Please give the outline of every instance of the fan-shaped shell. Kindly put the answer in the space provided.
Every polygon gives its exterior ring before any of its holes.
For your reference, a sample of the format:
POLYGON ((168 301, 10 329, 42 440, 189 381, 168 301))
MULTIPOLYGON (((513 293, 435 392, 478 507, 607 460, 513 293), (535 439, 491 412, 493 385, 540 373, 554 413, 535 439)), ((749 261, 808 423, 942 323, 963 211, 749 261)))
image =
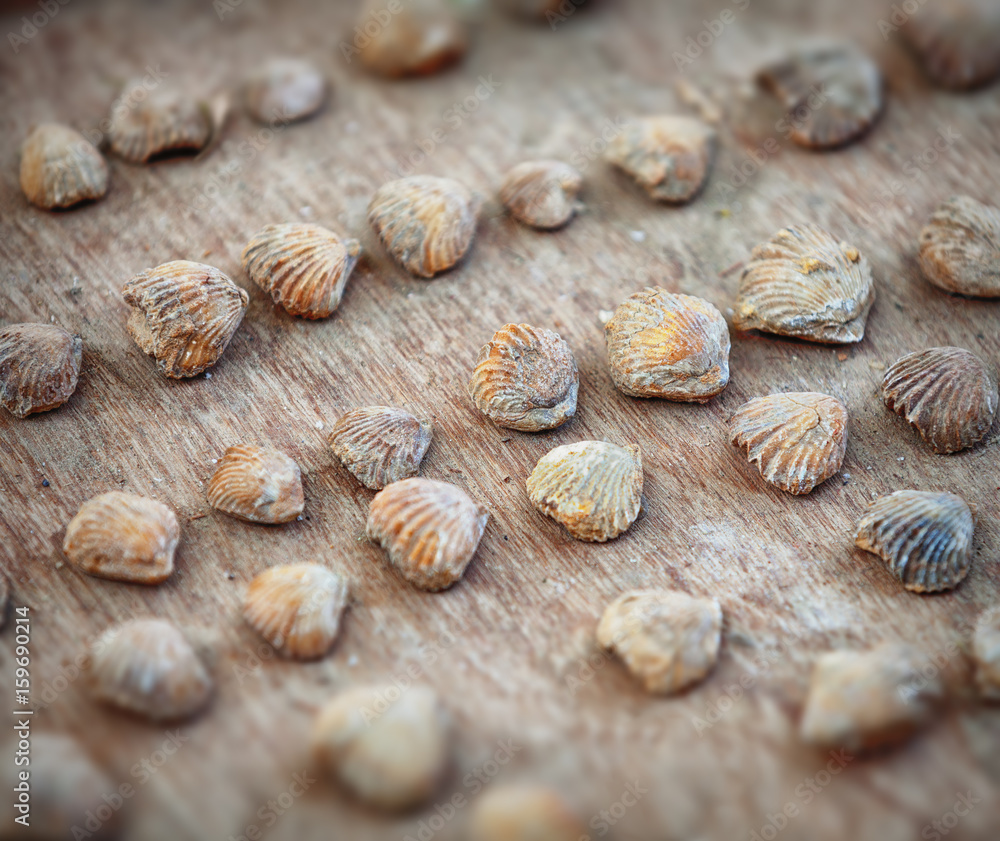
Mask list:
POLYGON ((432 439, 434 425, 428 420, 422 420, 401 409, 384 406, 373 406, 352 410, 341 417, 334 426, 329 440, 333 452, 349 471, 366 487, 379 490, 394 482, 416 476, 432 439))
POLYGON ((147 584, 161 583, 173 573, 174 555, 180 536, 178 520, 173 510, 161 502, 132 494, 114 491, 96 496, 84 503, 67 527, 62 549, 72 564, 88 574, 115 580, 147 584))
POLYGON ((570 221, 577 209, 576 197, 581 189, 583 181, 582 176, 574 167, 557 160, 539 160, 522 163, 509 170, 500 188, 500 200, 515 219, 529 226, 543 230, 557 229, 570 221))
POLYGON ((983 612, 977 621, 972 644, 972 654, 976 669, 975 680, 982 698, 992 701, 1000 701, 1000 608, 994 607, 983 612))
POLYGON ((881 556, 906 589, 916 592, 938 592, 954 588, 967 576, 972 562, 972 548, 976 519, 976 510, 955 494, 903 490, 884 496, 873 502, 858 524, 855 541, 858 547, 881 556))
POLYGON ((280 524, 296 519, 305 508, 300 468, 292 458, 277 450, 249 445, 239 445, 227 448, 208 486, 206 498, 212 507, 243 520, 266 524, 280 524))
POLYGON ((150 90, 140 80, 127 85, 112 106, 109 134, 111 151, 129 162, 144 163, 157 155, 200 149, 208 143, 212 133, 212 125, 208 110, 204 104, 178 91, 161 86, 150 90))
POLYGON ((476 407, 499 426, 529 432, 551 429, 562 425, 575 414, 579 384, 578 368, 572 351, 557 333, 525 324, 508 324, 496 332, 489 343, 480 350, 469 386, 469 392, 476 407))
POLYGON ((840 470, 846 451, 848 436, 848 412, 836 398, 816 393, 784 393, 755 399, 742 406, 729 421, 731 443, 747 450, 748 460, 757 465, 764 479, 789 493, 797 495, 807 494, 840 470))
POLYGON ((362 6, 355 32, 360 34, 355 37, 354 44, 363 65, 369 70, 380 75, 392 78, 433 74, 450 66, 463 57, 468 47, 466 28, 444 0, 406 0, 388 14, 385 0, 368 0, 362 6))
POLYGON ((0 405, 21 419, 32 413, 52 410, 67 402, 76 389, 82 355, 82 340, 57 325, 27 323, 11 325, 0 330, 0 405))
POLYGON ((315 319, 328 317, 338 308, 344 288, 358 260, 361 250, 360 243, 353 239, 341 239, 334 233, 317 225, 292 223, 267 226, 255 234, 242 253, 242 265, 248 276, 290 314, 315 319))
POLYGON ((864 336, 866 319, 875 299, 875 291, 869 262, 855 247, 836 241, 832 235, 815 225, 808 224, 782 229, 771 240, 756 247, 742 275, 734 323, 740 331, 753 329, 825 343, 851 343, 860 341, 864 336))
POLYGON ((561 796, 550 789, 511 784, 498 783, 493 784, 474 800, 467 836, 468 841, 580 841, 589 837, 587 827, 575 816, 561 796))
POLYGON ((944 87, 954 89, 969 89, 990 83, 1000 75, 1000 7, 992 0, 952 0, 946 3, 936 2, 923 5, 917 13, 910 15, 901 28, 901 33, 909 43, 932 81, 944 87))
POLYGON ((585 441, 554 448, 539 460, 526 483, 529 499, 536 508, 565 527, 572 536, 583 541, 602 542, 615 538, 629 528, 639 514, 643 484, 642 462, 639 447, 632 445, 625 447, 598 441, 585 441))
POLYGON ((680 294, 672 294, 661 288, 647 288, 630 296, 617 309, 605 326, 610 368, 616 387, 627 395, 639 397, 656 397, 675 401, 704 403, 725 389, 729 381, 730 338, 727 324, 721 314, 712 304, 699 298, 680 294))
POLYGON ((958 196, 950 199, 939 207, 921 233, 919 259, 923 273, 930 283, 948 292, 975 297, 1000 297, 1000 209, 979 202, 967 196, 958 196))
POLYGON ((144 352, 155 357, 159 368, 166 376, 174 378, 193 377, 215 364, 221 356, 241 322, 249 302, 248 294, 218 269, 203 264, 181 260, 166 263, 144 271, 126 282, 122 290, 124 300, 133 307, 127 326, 130 334, 144 352))
POLYGON ((306 60, 293 58, 278 58, 267 61, 252 73, 247 82, 245 95, 248 111, 258 122, 282 125, 308 117, 320 109, 326 97, 327 81, 321 72, 306 60))
POLYGON ((66 126, 51 123, 39 125, 25 140, 21 152, 20 182, 25 195, 32 204, 45 209, 70 207, 83 201, 99 199, 106 194, 108 182, 108 168, 101 153, 78 132, 66 126))
POLYGON ((434 591, 448 588, 461 578, 477 548, 489 516, 484 509, 472 501, 462 489, 447 483, 419 478, 410 478, 390 484, 376 495, 369 507, 367 534, 371 540, 380 544, 387 552, 391 562, 409 582, 422 589, 434 591))

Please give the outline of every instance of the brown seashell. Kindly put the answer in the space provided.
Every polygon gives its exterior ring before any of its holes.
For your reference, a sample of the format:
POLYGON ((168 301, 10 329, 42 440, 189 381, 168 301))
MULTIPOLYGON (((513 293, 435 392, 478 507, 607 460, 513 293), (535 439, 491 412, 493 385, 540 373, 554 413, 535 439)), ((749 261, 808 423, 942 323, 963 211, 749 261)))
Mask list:
POLYGON ((764 480, 795 496, 807 494, 839 471, 845 456, 848 437, 848 414, 845 406, 833 397, 816 393, 781 393, 755 399, 742 406, 729 421, 731 443, 747 450, 748 460, 757 465, 764 480))
POLYGON ((572 536, 582 541, 603 542, 614 538, 628 529, 639 514, 643 484, 642 462, 639 447, 632 445, 625 447, 598 441, 584 441, 556 447, 539 460, 526 483, 529 499, 536 508, 565 527, 572 536))
POLYGON ((171 721, 189 717, 204 707, 213 692, 213 679, 180 630, 171 622, 160 619, 138 619, 109 628, 91 647, 90 681, 94 696, 99 700, 154 721, 171 721))
POLYGON ((681 592, 645 590, 625 593, 608 606, 597 629, 597 641, 602 647, 615 653, 649 693, 667 695, 679 692, 701 681, 712 669, 717 661, 721 638, 722 612, 718 601, 693 598, 681 592))
POLYGON ((460 579, 475 553, 489 517, 485 509, 474 503, 462 489, 447 483, 419 478, 410 478, 390 484, 376 495, 370 504, 367 527, 368 537, 386 550, 392 563, 409 582, 424 590, 436 591, 448 588, 460 579))
POLYGON ((207 500, 213 508, 246 521, 265 524, 279 524, 295 520, 305 508, 300 468, 294 460, 281 451, 248 445, 228 447, 208 485, 207 500))
POLYGON ((714 155, 715 133, 709 126, 694 118, 665 116, 645 118, 626 124, 621 132, 609 143, 605 155, 607 160, 631 176, 653 199, 671 203, 684 203, 694 198, 705 184, 714 155))
POLYGON ((469 386, 469 392, 476 407, 500 427, 532 432, 559 427, 575 415, 579 382, 577 364, 570 348, 557 333, 525 324, 508 324, 496 332, 489 343, 480 350, 469 386))
POLYGON ((870 263, 857 249, 843 242, 838 243, 831 234, 815 225, 807 224, 782 229, 767 242, 756 247, 742 275, 734 322, 739 330, 756 330, 824 343, 853 343, 863 340, 867 316, 876 298, 870 263))
POLYGON ((475 233, 479 202, 464 185, 452 179, 429 176, 412 176, 384 184, 373 196, 368 209, 369 222, 387 250, 407 271, 416 276, 429 278, 454 266, 469 250, 475 233))
POLYGON ((342 416, 334 426, 329 440, 333 452, 348 470, 366 487, 379 490, 394 482, 416 476, 433 436, 433 424, 428 420, 422 420, 401 409, 384 406, 373 406, 353 410, 342 416))
POLYGON ((212 124, 206 105, 178 91, 163 87, 150 89, 139 80, 126 86, 112 107, 109 133, 111 150, 125 160, 136 163, 145 163, 155 157, 170 153, 199 150, 207 144, 212 135, 212 124))
POLYGON ((35 413, 52 410, 67 402, 76 389, 82 356, 82 342, 79 336, 72 335, 62 328, 51 324, 24 323, 10 325, 0 330, 0 405, 19 418, 35 413))
POLYGON ((1000 74, 1000 9, 993 0, 935 0, 908 17, 900 30, 917 56, 931 80, 942 87, 959 90, 975 88, 993 82, 1000 74))
POLYGON ((45 209, 66 208, 84 201, 99 199, 106 194, 108 182, 108 168, 101 153, 78 132, 66 126, 50 123, 38 125, 25 140, 21 150, 20 183, 25 195, 32 204, 45 209))
POLYGON ((341 300, 344 288, 360 256, 361 246, 357 240, 340 238, 332 232, 317 225, 292 223, 267 226, 256 233, 243 250, 242 265, 248 276, 290 314, 312 319, 326 318, 336 310, 341 300))
POLYGON ((884 496, 873 502, 858 524, 855 540, 857 547, 881 556, 906 589, 916 592, 938 592, 954 588, 967 576, 972 562, 972 546, 977 517, 975 508, 955 494, 903 490, 884 496))
POLYGON ((129 333, 144 352, 155 357, 161 371, 170 378, 193 377, 217 363, 240 323, 249 303, 249 295, 217 268, 180 259, 145 270, 128 281, 122 288, 124 300, 133 307, 127 326, 129 333))
POLYGON ((729 381, 730 338, 727 323, 713 304, 696 297, 671 293, 658 287, 645 289, 630 296, 617 309, 605 326, 608 354, 612 377, 617 388, 628 396, 653 397, 676 401, 704 403, 725 389, 729 381))
POLYGON ((587 827, 573 813, 559 794, 544 788, 495 783, 474 801, 466 838, 470 841, 580 841, 589 837, 587 827))
POLYGON ((62 549, 72 564, 87 574, 114 580, 156 585, 168 578, 174 570, 174 555, 180 536, 178 520, 173 510, 161 502, 132 494, 114 491, 95 496, 82 505, 67 527, 62 549))
POLYGON ((972 644, 972 656, 976 667, 975 678, 980 695, 983 699, 995 702, 1000 700, 1000 608, 994 607, 983 612, 977 621, 972 644))
POLYGON ((255 577, 250 584, 244 600, 243 613, 245 620, 278 651, 291 658, 304 660, 322 657, 330 650, 338 635, 342 616, 347 605, 349 590, 345 579, 316 563, 299 563, 269 568, 255 577))
POLYGON ((939 207, 921 233, 919 259, 923 274, 930 283, 950 293, 987 298, 1000 297, 1000 209, 980 203, 967 196, 958 196, 950 199, 939 207))
POLYGON ((407 0, 390 9, 385 0, 365 0, 354 32, 365 34, 356 36, 353 50, 367 69, 382 76, 393 78, 428 75, 438 72, 454 64, 464 56, 469 45, 465 27, 443 0, 407 0), (368 32, 374 22, 375 34, 368 32))
POLYGON ((248 79, 245 94, 247 108, 250 114, 261 123, 284 125, 310 116, 321 108, 327 94, 327 81, 320 71, 307 61, 294 58, 278 58, 269 60, 255 70, 248 79))
POLYGON ((577 210, 576 198, 582 186, 582 175, 573 167, 558 160, 539 160, 522 163, 511 169, 505 177, 500 190, 500 200, 514 218, 526 225, 543 230, 557 229, 568 223, 577 210))

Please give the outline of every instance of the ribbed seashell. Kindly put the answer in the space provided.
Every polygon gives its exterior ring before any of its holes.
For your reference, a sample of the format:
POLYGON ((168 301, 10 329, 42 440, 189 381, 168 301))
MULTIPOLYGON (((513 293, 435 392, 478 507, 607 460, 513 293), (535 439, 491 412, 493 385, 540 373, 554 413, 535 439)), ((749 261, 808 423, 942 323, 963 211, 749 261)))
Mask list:
POLYGON ((109 132, 111 150, 120 157, 133 163, 144 163, 155 157, 170 153, 199 150, 207 144, 212 134, 212 124, 209 111, 205 104, 179 91, 163 86, 149 90, 140 80, 127 84, 112 107, 109 132))
POLYGON ((114 491, 95 496, 82 505, 67 527, 62 549, 72 564, 88 574, 108 579, 146 584, 161 583, 173 573, 174 555, 180 536, 179 523, 173 510, 161 502, 137 495, 114 491))
POLYGON ((643 118, 626 124, 620 133, 611 140, 605 154, 607 160, 627 173, 652 199, 672 203, 684 203, 694 198, 705 184, 714 157, 715 133, 708 125, 694 118, 669 116, 643 118))
POLYGON ((59 326, 48 324, 23 323, 10 325, 0 330, 0 405, 21 419, 33 413, 52 410, 67 402, 76 389, 82 356, 82 340, 59 326))
POLYGON ((44 209, 67 208, 84 201, 99 199, 106 194, 108 182, 108 168, 101 153, 77 131, 66 126, 50 123, 40 125, 25 139, 21 151, 20 184, 29 202, 44 209))
POLYGON ((278 58, 267 61, 252 73, 247 82, 245 96, 248 111, 258 122, 282 125, 308 117, 320 109, 327 95, 327 81, 321 72, 305 60, 294 58, 278 58))
POLYGON ((722 610, 716 600, 697 599, 680 592, 645 590, 625 593, 613 602, 605 611, 597 629, 597 640, 601 646, 615 653, 649 693, 667 695, 676 693, 701 681, 711 670, 717 661, 721 638, 722 610))
POLYGON ((489 343, 481 349, 469 385, 469 392, 476 407, 500 427, 529 432, 551 429, 562 425, 575 414, 579 384, 578 368, 572 351, 557 333, 525 324, 508 324, 496 332, 489 343))
POLYGON ((366 487, 379 490, 394 482, 416 476, 433 436, 433 424, 428 420, 419 419, 402 409, 385 406, 372 406, 352 410, 341 417, 334 426, 329 439, 333 452, 346 468, 366 487))
POLYGON ((848 438, 848 413, 843 404, 828 395, 807 392, 775 394, 753 400, 738 409, 729 422, 731 443, 747 450, 749 461, 757 466, 765 480, 790 494, 805 495, 839 471, 844 460, 848 438))
POLYGON ((523 785, 495 783, 474 800, 466 837, 470 841, 580 841, 589 837, 587 827, 574 814, 561 796, 550 789, 523 785))
POLYGON ((882 497, 873 502, 857 526, 855 542, 858 547, 881 556, 906 589, 916 592, 938 592, 954 588, 967 576, 972 562, 972 546, 977 517, 975 508, 956 494, 903 490, 882 497))
POLYGON ((463 57, 468 47, 466 28, 444 0, 406 0, 393 11, 387 11, 386 0, 365 0, 355 30, 356 36, 351 50, 358 53, 362 63, 369 71, 391 78, 428 75, 443 70, 463 57), (374 25, 374 35, 370 32, 374 25))
POLYGON ((321 657, 329 651, 339 632, 342 615, 347 605, 350 590, 345 579, 321 565, 312 562, 272 567, 259 574, 251 581, 244 600, 243 613, 245 620, 278 651, 293 659, 312 659, 321 657))
POLYGON ((248 294, 217 268, 190 261, 178 260, 145 270, 128 281, 122 288, 124 300, 133 307, 127 326, 129 333, 143 351, 155 358, 161 371, 168 377, 179 378, 195 376, 217 363, 243 318, 249 302, 248 294))
POLYGON ((919 58, 927 75, 937 84, 950 89, 969 89, 988 84, 1000 76, 1000 7, 992 0, 950 0, 946 2, 928 3, 909 16, 901 28, 901 32, 919 58))
POLYGON ((1000 701, 1000 608, 994 607, 983 612, 977 621, 972 644, 972 655, 975 666, 975 679, 981 698, 992 701, 1000 701))
POLYGON ((943 347, 912 353, 901 358, 888 369, 882 383, 882 397, 889 409, 904 417, 938 453, 953 453, 974 446, 989 433, 998 407, 998 388, 993 375, 982 360, 967 350, 953 347, 943 347))
POLYGON ((436 793, 449 764, 451 752, 450 718, 436 694, 426 686, 413 686, 401 691, 396 686, 351 688, 335 696, 320 713, 314 726, 312 741, 314 754, 320 767, 363 803, 380 809, 396 811, 410 809, 426 802, 436 793))
POLYGON ((530 501, 539 511, 560 523, 574 537, 582 541, 603 542, 614 538, 628 529, 638 516, 641 504, 643 477, 640 449, 633 445, 623 447, 599 441, 583 441, 557 447, 541 458, 527 480, 526 487, 530 501))
POLYGON ((296 519, 305 509, 300 467, 292 458, 278 450, 247 445, 238 445, 227 448, 208 484, 207 500, 212 507, 243 520, 265 524, 280 524, 296 519))
POLYGON ((967 196, 958 196, 950 199, 939 207, 921 232, 919 260, 924 275, 930 283, 948 292, 974 297, 1000 297, 1000 209, 979 202, 967 196))
POLYGON ((570 221, 577 209, 576 197, 581 189, 583 181, 582 176, 574 167, 557 160, 539 160, 518 164, 507 173, 500 188, 500 200, 515 219, 529 226, 543 230, 553 230, 561 227, 570 221))
POLYGON ((857 249, 836 239, 817 225, 807 224, 782 229, 767 242, 756 247, 742 275, 734 322, 739 330, 757 330, 824 343, 853 343, 863 340, 867 317, 876 297, 870 263, 857 249))
POLYGON ((189 717, 204 707, 213 692, 212 678, 188 641, 173 623, 160 619, 138 619, 110 628, 91 647, 90 681, 93 693, 99 700, 155 721, 171 721, 189 717))
POLYGON ((721 314, 712 304, 697 297, 671 293, 657 287, 645 289, 630 296, 617 309, 605 326, 609 363, 615 386, 624 393, 636 397, 653 397, 676 401, 704 403, 725 389, 729 381, 730 338, 727 324, 721 314))
POLYGON ((453 179, 430 176, 412 176, 387 183, 377 190, 368 207, 369 222, 391 256, 413 275, 429 278, 454 266, 469 251, 475 232, 480 201, 466 187, 453 179))
POLYGON ((361 246, 357 240, 340 238, 331 231, 317 225, 292 223, 267 226, 256 233, 243 250, 242 265, 248 276, 290 314, 315 319, 328 317, 338 308, 344 288, 360 256, 361 246))
POLYGON ((436 591, 448 588, 460 579, 475 553, 489 517, 488 512, 472 501, 462 489, 452 484, 419 478, 409 478, 388 485, 374 497, 370 505, 367 526, 368 537, 386 550, 391 562, 409 582, 424 590, 436 591))

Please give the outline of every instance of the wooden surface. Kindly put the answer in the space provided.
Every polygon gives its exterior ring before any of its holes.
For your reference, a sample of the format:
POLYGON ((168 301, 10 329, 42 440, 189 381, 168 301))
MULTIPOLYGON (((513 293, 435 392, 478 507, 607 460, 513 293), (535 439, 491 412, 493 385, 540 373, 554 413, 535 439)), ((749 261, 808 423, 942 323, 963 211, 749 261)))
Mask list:
MULTIPOLYGON (((633 779, 649 790, 607 836, 621 839, 743 839, 791 802, 799 807, 781 839, 913 839, 968 791, 982 801, 948 833, 951 839, 994 839, 1000 824, 1000 712, 969 702, 963 653, 947 658, 956 701, 930 730, 896 751, 854 761, 806 804, 799 785, 827 766, 827 755, 800 746, 796 734, 811 663, 820 652, 905 639, 935 657, 956 641, 965 649, 977 613, 998 601, 998 434, 960 456, 936 456, 877 398, 882 369, 906 351, 951 343, 1000 361, 998 303, 951 298, 923 282, 915 258, 916 234, 937 203, 957 192, 995 201, 1000 147, 999 88, 960 96, 930 89, 897 40, 879 35, 882 3, 758 3, 602 2, 551 29, 490 16, 462 67, 433 79, 386 84, 344 61, 337 44, 353 27, 351 3, 244 2, 220 19, 209 4, 70 3, 17 52, 1 49, 0 322, 53 321, 83 336, 80 387, 64 408, 22 421, 0 414, 0 555, 12 581, 12 600, 32 608, 36 728, 69 732, 116 782, 163 744, 164 730, 96 707, 72 676, 72 661, 107 625, 133 616, 162 615, 182 624, 213 664, 219 691, 208 714, 180 727, 189 740, 132 798, 128 838, 228 838, 264 821, 254 815, 305 767, 304 747, 313 711, 339 687, 407 675, 439 690, 456 721, 455 766, 438 800, 472 792, 466 781, 508 738, 520 749, 496 779, 544 782, 560 789, 585 821, 616 803, 633 779), (600 314, 646 284, 703 296, 731 315, 742 260, 781 225, 815 221, 859 247, 874 265, 878 296, 863 343, 843 349, 734 333, 730 388, 706 407, 630 399, 616 392, 607 371, 600 314), (55 119, 83 128, 99 122, 123 81, 152 65, 206 96, 231 88, 266 56, 305 55, 329 73, 336 92, 323 114, 268 136, 237 109, 216 148, 202 157, 134 167, 113 159, 107 199, 73 212, 52 214, 28 206, 17 186, 18 146, 32 124, 55 119), (386 402, 432 417, 436 433, 422 475, 459 484, 492 512, 485 536, 463 582, 443 595, 414 592, 363 537, 369 493, 335 461, 324 439, 340 412, 386 402), (814 33, 858 39, 889 76, 885 118, 862 143, 832 155, 800 151, 768 124, 750 147, 732 129, 732 92, 759 62, 814 33), (726 623, 720 664, 707 681, 680 699, 645 697, 617 663, 601 660, 589 681, 585 667, 599 613, 622 589, 667 586, 721 600, 726 623), (251 293, 246 319, 209 379, 167 381, 126 335, 121 283, 145 268, 178 258, 217 265, 251 293), (457 270, 430 282, 409 278, 387 258, 364 221, 370 194, 438 128, 445 137, 413 171, 457 177, 489 198, 471 255, 457 270), (872 496, 907 487, 958 491, 981 508, 972 573, 955 593, 926 597, 905 592, 877 558, 852 548, 852 525, 872 496), (558 431, 535 436, 497 429, 471 407, 465 387, 479 347, 510 320, 557 329, 575 351, 581 377, 578 415, 558 431), (727 440, 725 420, 745 400, 776 390, 820 390, 844 400, 852 416, 844 472, 804 499, 767 487, 727 440), (650 113, 691 113, 674 86, 681 79, 712 97, 724 114, 719 157, 706 194, 684 209, 656 206, 587 151, 612 121, 650 113), (645 513, 623 537, 605 546, 578 543, 528 505, 523 482, 538 458, 556 445, 586 439, 639 443, 645 467, 645 513), (85 499, 112 488, 147 495, 173 505, 183 522, 176 575, 161 587, 145 588, 88 578, 63 564, 64 526, 85 499), (355 599, 333 655, 310 665, 252 659, 261 642, 238 617, 245 583, 271 563, 317 560, 351 576, 355 599), (264 223, 310 220, 361 239, 366 253, 335 316, 319 323, 289 318, 242 274, 238 254, 264 223), (252 526, 210 510, 203 494, 216 457, 240 441, 279 447, 302 464, 307 502, 305 519, 279 528, 252 526), (541 154, 569 160, 584 169, 586 212, 560 233, 534 233, 502 216, 493 196, 508 167, 541 154), (681 75, 671 54, 727 8, 735 18, 681 75), (725 190, 733 171, 769 135, 776 149, 743 187, 725 190), (448 109, 475 92, 481 76, 500 85, 458 125, 448 109), (706 731, 695 727, 745 675, 754 685, 706 731), (947 127, 961 135, 924 170, 914 165, 947 127)), ((413 834, 434 810, 389 820, 360 809, 318 782, 269 831, 268 838, 391 839, 413 834)), ((9 621, 0 646, 0 691, 11 697, 13 635, 9 621)), ((0 20, 5 34, 36 8, 26 4, 0 20)), ((467 808, 434 837, 457 839, 467 808)))

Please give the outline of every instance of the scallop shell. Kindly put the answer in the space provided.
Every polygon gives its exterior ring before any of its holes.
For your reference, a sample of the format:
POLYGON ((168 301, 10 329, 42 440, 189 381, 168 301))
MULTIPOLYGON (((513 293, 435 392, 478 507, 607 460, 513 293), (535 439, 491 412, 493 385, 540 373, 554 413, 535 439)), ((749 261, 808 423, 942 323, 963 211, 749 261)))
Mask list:
POLYGON ((67 402, 76 389, 82 356, 82 340, 56 325, 27 323, 10 325, 0 330, 0 405, 21 419, 33 413, 52 410, 67 402))
POLYGON ((848 438, 848 414, 845 406, 833 397, 817 393, 781 393, 755 399, 742 406, 729 421, 731 443, 747 450, 748 460, 756 464, 764 480, 795 496, 807 494, 839 471, 844 460, 848 438))
POLYGON ((721 314, 712 304, 699 298, 671 293, 659 287, 645 289, 630 296, 617 309, 605 326, 610 367, 615 386, 625 394, 637 397, 653 397, 676 401, 704 403, 725 389, 729 381, 730 338, 727 325, 721 314))
POLYGON ((500 427, 532 432, 559 427, 575 415, 579 382, 577 364, 570 348, 557 333, 525 324, 507 324, 494 334, 491 341, 480 350, 469 386, 469 392, 476 407, 500 427))
POLYGON ((556 447, 539 460, 526 483, 529 499, 536 508, 565 527, 572 536, 582 541, 603 542, 614 538, 628 529, 639 514, 643 484, 643 476, 640 449, 632 445, 625 447, 598 441, 585 441, 556 447))
POLYGON ((129 333, 144 352, 155 357, 161 371, 170 378, 193 377, 217 363, 243 318, 249 302, 249 295, 218 269, 203 264, 181 260, 166 263, 138 274, 122 287, 123 298, 133 309, 127 325, 129 333))
POLYGON ((479 202, 465 186, 452 179, 429 176, 412 176, 384 184, 373 196, 368 209, 369 222, 387 250, 407 271, 416 276, 429 278, 454 266, 469 250, 475 233, 479 202))
POLYGON ((111 150, 125 160, 136 163, 144 163, 157 156, 200 149, 208 143, 212 133, 212 125, 208 110, 204 104, 178 91, 163 87, 148 89, 141 80, 126 85, 112 107, 109 133, 111 150))
POLYGON ((419 478, 410 478, 390 484, 376 495, 370 504, 367 527, 368 537, 386 550, 392 563, 409 582, 424 590, 436 591, 448 588, 460 579, 475 553, 489 517, 488 512, 472 501, 462 489, 447 483, 419 478))
POLYGON ((1000 700, 1000 608, 995 607, 982 613, 976 623, 972 646, 972 655, 976 668, 975 679, 981 698, 995 702, 1000 700))
POLYGON ((189 717, 204 707, 213 692, 212 678, 180 630, 169 621, 158 619, 138 619, 110 628, 91 647, 90 681, 93 693, 99 700, 155 721, 172 721, 189 717))
POLYGON ((373 406, 353 410, 342 416, 334 426, 329 440, 333 452, 348 470, 366 487, 379 490, 394 482, 416 476, 432 439, 434 425, 428 420, 422 420, 401 409, 384 406, 373 406))
POLYGON ((360 243, 353 239, 341 239, 334 233, 317 225, 292 223, 267 226, 256 233, 244 249, 241 263, 248 276, 290 314, 313 319, 326 318, 336 310, 340 303, 344 288, 360 256, 360 243))
POLYGON ((715 133, 709 126, 694 118, 665 116, 645 118, 626 124, 623 129, 607 146, 606 159, 632 177, 653 199, 671 203, 684 203, 694 198, 702 188, 707 178, 714 157, 715 133))
POLYGON ((464 56, 468 47, 468 39, 465 27, 444 0, 406 0, 388 14, 385 0, 367 0, 362 7, 355 31, 354 48, 364 66, 374 73, 391 78, 428 75, 438 72, 454 64, 464 56))
POLYGON ((971 566, 973 537, 977 519, 975 508, 955 494, 903 490, 884 496, 873 502, 858 524, 855 542, 858 547, 881 556, 906 589, 916 592, 938 592, 954 588, 966 577, 971 566))
POLYGON ((557 229, 568 223, 577 210, 576 198, 582 186, 583 178, 579 171, 569 165, 557 160, 539 160, 522 163, 511 169, 505 177, 500 190, 500 200, 515 219, 529 226, 543 230, 557 229))
POLYGON ((968 196, 958 196, 950 199, 938 208, 925 228, 921 231, 919 259, 923 273, 930 283, 948 292, 975 297, 1000 297, 1000 210, 976 201, 968 196))
POLYGON ((561 796, 547 788, 495 783, 474 800, 466 837, 470 841, 578 841, 589 838, 587 827, 575 816, 561 796))
POLYGON ((597 630, 598 643, 618 656, 649 693, 667 695, 679 692, 701 681, 712 669, 717 661, 721 638, 722 612, 718 601, 693 598, 682 592, 646 590, 624 593, 605 610, 597 630))
POLYGON ((928 76, 937 84, 950 89, 969 89, 988 84, 1000 76, 1000 9, 993 0, 954 0, 946 3, 939 2, 929 3, 907 19, 900 31, 919 58, 928 76))
POLYGON ((228 448, 218 462, 218 466, 208 485, 207 500, 213 508, 243 520, 266 524, 279 524, 295 520, 305 508, 300 468, 294 460, 281 451, 248 445, 239 445, 228 448))
POLYGON ((327 93, 327 81, 320 71, 307 61, 294 58, 270 59, 253 72, 247 82, 245 97, 249 113, 261 123, 282 125, 309 117, 321 108, 327 93))
POLYGON ((808 224, 783 229, 768 241, 756 247, 742 275, 734 322, 739 330, 752 329, 824 343, 854 343, 863 339, 868 314, 875 300, 875 291, 869 262, 857 249, 843 242, 838 243, 831 234, 815 225, 808 224))
POLYGON ((106 194, 108 182, 108 168, 100 152, 78 132, 66 126, 51 123, 38 126, 24 141, 21 151, 20 184, 29 202, 44 209, 67 208, 84 201, 99 199, 106 194))
POLYGON ((174 570, 174 554, 180 538, 179 524, 174 511, 161 502, 132 494, 114 491, 93 497, 82 505, 67 527, 62 549, 70 562, 85 573, 114 580, 156 585, 168 578, 174 570))

